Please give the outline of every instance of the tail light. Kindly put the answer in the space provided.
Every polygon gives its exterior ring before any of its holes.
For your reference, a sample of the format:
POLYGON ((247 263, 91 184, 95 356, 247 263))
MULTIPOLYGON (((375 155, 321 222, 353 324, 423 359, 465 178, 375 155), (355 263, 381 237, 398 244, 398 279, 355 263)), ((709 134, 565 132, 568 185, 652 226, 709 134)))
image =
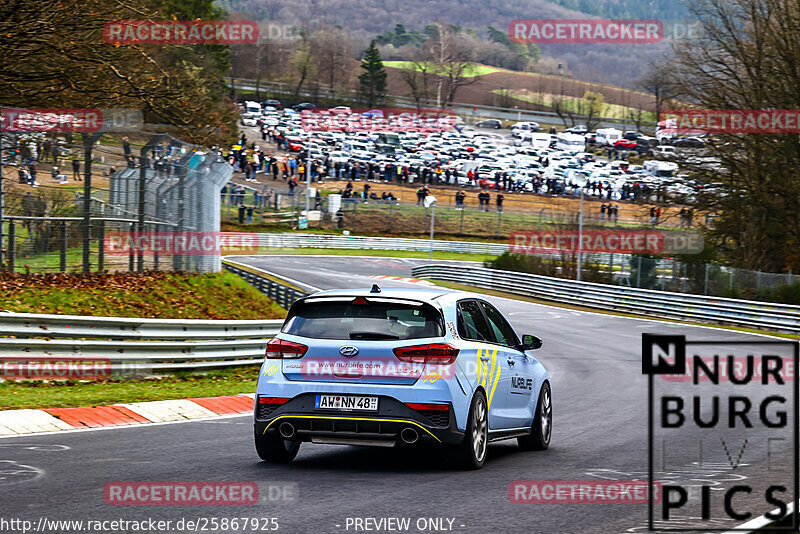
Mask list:
POLYGON ((279 405, 283 404, 287 402, 292 399, 288 398, 270 397, 258 396, 258 404, 279 405))
POLYGON ((448 365, 455 362, 460 349, 458 349, 449 344, 443 343, 435 343, 433 344, 428 344, 405 347, 395 348, 393 352, 399 360, 409 363, 426 363, 442 365, 448 365))
POLYGON ((423 403, 405 403, 408 407, 415 410, 428 411, 445 411, 449 410, 449 404, 423 403))
POLYGON ((267 343, 266 354, 266 359, 294 359, 301 358, 306 352, 308 347, 302 344, 277 338, 273 338, 267 343))

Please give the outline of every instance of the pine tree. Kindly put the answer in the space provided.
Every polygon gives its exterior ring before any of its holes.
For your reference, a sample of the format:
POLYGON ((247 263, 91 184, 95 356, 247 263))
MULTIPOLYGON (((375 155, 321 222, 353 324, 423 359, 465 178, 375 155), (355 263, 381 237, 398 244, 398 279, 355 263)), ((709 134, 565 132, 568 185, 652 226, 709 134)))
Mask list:
POLYGON ((369 47, 365 51, 361 64, 362 73, 358 76, 359 82, 359 91, 362 99, 368 107, 373 107, 383 103, 386 97, 387 83, 386 84, 387 75, 379 52, 376 46, 375 40, 372 40, 369 47))

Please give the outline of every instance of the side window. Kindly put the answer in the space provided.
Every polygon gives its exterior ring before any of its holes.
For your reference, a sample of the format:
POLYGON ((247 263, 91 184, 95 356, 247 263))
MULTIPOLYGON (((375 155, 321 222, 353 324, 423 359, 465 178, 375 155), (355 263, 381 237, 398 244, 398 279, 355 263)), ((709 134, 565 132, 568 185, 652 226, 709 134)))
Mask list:
POLYGON ((492 338, 490 331, 479 306, 476 301, 463 301, 458 304, 458 328, 459 336, 465 339, 481 341, 490 341, 492 338))
POLYGON ((496 341, 501 344, 514 347, 518 345, 518 339, 513 329, 498 310, 489 304, 484 302, 480 302, 481 307, 483 308, 489 321, 490 328, 493 332, 496 341))

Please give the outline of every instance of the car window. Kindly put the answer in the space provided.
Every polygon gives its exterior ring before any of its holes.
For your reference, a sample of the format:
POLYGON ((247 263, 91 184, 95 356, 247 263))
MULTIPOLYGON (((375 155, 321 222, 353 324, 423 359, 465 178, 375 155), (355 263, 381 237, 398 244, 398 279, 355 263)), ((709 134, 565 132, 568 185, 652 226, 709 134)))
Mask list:
POLYGON ((460 302, 458 306, 458 331, 461 338, 480 341, 488 341, 492 340, 492 336, 484 318, 482 311, 476 301, 469 300, 460 302))
POLYGON ((396 303, 387 299, 359 298, 349 302, 337 301, 317 301, 305 302, 293 308, 282 329, 283 333, 318 339, 333 339, 402 340, 444 336, 444 330, 440 313, 430 305, 396 303))
POLYGON ((501 344, 514 347, 518 345, 517 337, 513 329, 498 310, 489 304, 481 301, 480 305, 486 313, 495 341, 501 344))

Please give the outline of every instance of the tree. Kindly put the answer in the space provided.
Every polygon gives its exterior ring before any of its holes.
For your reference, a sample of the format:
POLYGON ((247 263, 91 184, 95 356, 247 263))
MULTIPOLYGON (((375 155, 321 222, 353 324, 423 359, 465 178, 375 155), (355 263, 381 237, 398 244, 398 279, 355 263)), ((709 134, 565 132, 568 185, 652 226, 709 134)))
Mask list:
POLYGON ((144 0, 90 0, 74 1, 44 0, 37 2, 10 0, 0 4, 0 90, 5 104, 13 106, 55 108, 133 108, 141 110, 150 121, 172 125, 178 134, 196 142, 225 141, 236 132, 233 116, 223 100, 222 71, 217 59, 205 56, 190 46, 169 45, 165 46, 118 44, 105 42, 103 30, 106 22, 130 19, 162 20, 168 16, 171 8, 144 0))
MULTIPOLYGON (((675 47, 676 58, 669 67, 678 97, 685 102, 703 109, 800 109, 800 48, 797 37, 800 33, 800 14, 797 3, 784 0, 697 0, 692 9, 703 30, 701 39, 679 43, 675 47)), ((797 178, 797 170, 800 166, 800 139, 796 133, 713 133, 709 151, 718 161, 718 165, 689 167, 696 182, 715 185, 699 190, 695 211, 716 214, 715 224, 706 232, 706 240, 715 243, 725 259, 742 268, 778 271, 800 268, 800 182, 797 178)))
POLYGON ((299 48, 292 57, 291 62, 299 77, 297 85, 295 89, 295 95, 298 96, 303 85, 307 79, 316 77, 316 68, 311 51, 311 46, 307 36, 307 32, 303 32, 299 48))
POLYGON ((361 62, 361 68, 363 72, 358 76, 359 82, 359 93, 362 99, 368 107, 374 107, 383 103, 386 98, 387 82, 387 75, 379 52, 376 46, 375 40, 372 40, 369 46, 364 53, 364 57, 361 62))

